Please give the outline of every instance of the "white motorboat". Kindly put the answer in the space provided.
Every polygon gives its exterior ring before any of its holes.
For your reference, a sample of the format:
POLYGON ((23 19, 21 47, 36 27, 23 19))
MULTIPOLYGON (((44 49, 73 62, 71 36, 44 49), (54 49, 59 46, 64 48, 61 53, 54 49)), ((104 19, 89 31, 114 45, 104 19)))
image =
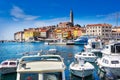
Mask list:
POLYGON ((88 45, 89 46, 91 47, 91 52, 95 53, 99 52, 97 53, 101 52, 101 51, 103 48, 102 41, 100 39, 96 38, 90 38, 89 40, 88 38, 88 43, 89 44, 85 45, 86 50, 88 45))
POLYGON ((49 42, 44 42, 45 45, 49 45, 49 42))
POLYGON ((104 54, 102 55, 120 55, 120 42, 112 42, 107 45, 106 44, 104 48, 101 52, 104 54))
POLYGON ((1 61, 0 68, 0 74, 5 74, 12 73, 16 72, 18 61, 19 60, 6 60, 2 62, 1 61))
POLYGON ((97 63, 99 67, 99 69, 106 73, 107 74, 111 74, 115 76, 119 76, 120 78, 120 56, 114 55, 104 55, 104 57, 97 59, 97 63))
POLYGON ((95 61, 97 58, 97 56, 93 53, 89 51, 84 51, 86 52, 77 52, 79 53, 75 54, 75 57, 77 57, 89 62, 95 62, 95 61))
POLYGON ((70 70, 73 75, 80 77, 85 77, 91 75, 92 75, 94 68, 94 67, 91 63, 87 62, 85 64, 84 60, 83 60, 79 58, 75 58, 76 60, 76 61, 71 63, 70 66, 70 70))
POLYGON ((74 44, 77 45, 82 45, 83 43, 83 45, 88 43, 88 40, 89 36, 85 35, 80 37, 78 37, 75 41, 74 39, 74 44))
POLYGON ((57 49, 53 48, 52 48, 48 50, 47 54, 57 54, 57 49))
POLYGON ((59 55, 35 55, 33 56, 24 56, 20 59, 17 69, 17 79, 15 80, 65 80, 65 74, 64 69, 65 71, 65 65, 61 56, 59 55))

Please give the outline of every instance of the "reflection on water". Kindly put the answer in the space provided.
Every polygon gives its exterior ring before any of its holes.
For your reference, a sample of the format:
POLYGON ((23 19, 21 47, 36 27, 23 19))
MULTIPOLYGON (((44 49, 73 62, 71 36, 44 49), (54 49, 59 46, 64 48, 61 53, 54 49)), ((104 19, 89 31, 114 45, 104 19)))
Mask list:
POLYGON ((16 76, 17 74, 16 73, 12 73, 12 74, 1 75, 0 80, 16 80, 16 76))

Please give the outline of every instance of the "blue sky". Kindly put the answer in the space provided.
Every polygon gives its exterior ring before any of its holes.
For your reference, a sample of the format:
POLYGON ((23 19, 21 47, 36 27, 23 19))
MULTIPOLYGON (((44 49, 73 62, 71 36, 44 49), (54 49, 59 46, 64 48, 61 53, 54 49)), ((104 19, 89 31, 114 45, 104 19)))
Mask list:
MULTIPOLYGON (((59 23, 60 22, 64 22, 69 21, 69 13, 72 8, 74 15, 74 23, 77 24, 84 25, 98 23, 106 23, 114 25, 112 26, 116 25, 116 14, 119 13, 120 13, 120 0, 0 0, 0 40, 9 40, 14 39, 14 33, 18 31, 22 31, 23 29, 30 28, 45 26, 50 25, 55 25, 59 23)), ((120 25, 120 22, 119 23, 120 25)))

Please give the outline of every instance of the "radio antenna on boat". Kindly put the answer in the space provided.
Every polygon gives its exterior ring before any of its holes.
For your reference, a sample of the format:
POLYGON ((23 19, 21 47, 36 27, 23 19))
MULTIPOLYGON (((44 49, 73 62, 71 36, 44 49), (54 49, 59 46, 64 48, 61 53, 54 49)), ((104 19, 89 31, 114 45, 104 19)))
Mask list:
POLYGON ((116 31, 115 29, 116 33, 116 40, 117 42, 117 37, 118 33, 117 30, 119 17, 119 13, 117 11, 116 16, 116 26, 115 27, 116 31))
POLYGON ((116 13, 116 28, 118 25, 119 13, 116 13))

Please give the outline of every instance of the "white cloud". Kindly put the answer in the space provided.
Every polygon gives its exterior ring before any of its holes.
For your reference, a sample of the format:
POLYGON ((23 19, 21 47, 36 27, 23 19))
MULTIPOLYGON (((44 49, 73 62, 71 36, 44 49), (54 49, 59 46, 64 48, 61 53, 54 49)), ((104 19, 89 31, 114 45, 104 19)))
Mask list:
POLYGON ((17 21, 20 20, 34 20, 38 18, 39 18, 39 16, 35 16, 26 14, 25 13, 22 9, 16 6, 12 6, 14 7, 12 8, 10 14, 14 17, 12 19, 16 21, 17 19, 17 21))
POLYGON ((61 22, 68 22, 69 20, 69 18, 67 17, 63 17, 61 18, 55 18, 46 20, 40 21, 36 21, 35 20, 34 25, 38 27, 40 26, 43 26, 56 25, 60 23, 61 22))
POLYGON ((12 18, 14 21, 18 21, 20 20, 14 17, 12 18))
POLYGON ((117 18, 117 14, 119 19, 120 15, 120 12, 115 12, 113 13, 101 15, 96 15, 97 18, 103 18, 105 20, 116 20, 117 18))

